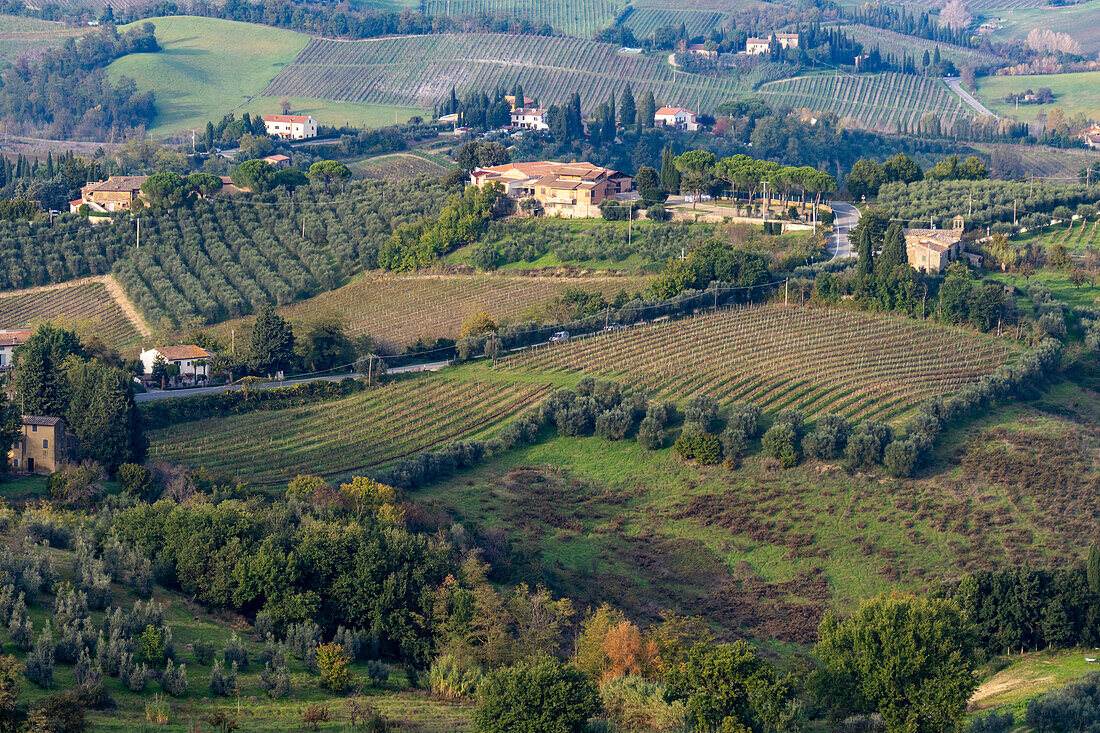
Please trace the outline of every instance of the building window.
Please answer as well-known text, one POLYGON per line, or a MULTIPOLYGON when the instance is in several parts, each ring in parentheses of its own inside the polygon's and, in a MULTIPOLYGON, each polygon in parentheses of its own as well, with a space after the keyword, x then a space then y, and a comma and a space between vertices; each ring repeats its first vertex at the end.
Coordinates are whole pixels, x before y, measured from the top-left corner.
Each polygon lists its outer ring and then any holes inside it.
POLYGON ((43 439, 43 449, 48 449, 48 439, 43 439))
POLYGON ((32 432, 37 432, 37 425, 32 425, 32 432))

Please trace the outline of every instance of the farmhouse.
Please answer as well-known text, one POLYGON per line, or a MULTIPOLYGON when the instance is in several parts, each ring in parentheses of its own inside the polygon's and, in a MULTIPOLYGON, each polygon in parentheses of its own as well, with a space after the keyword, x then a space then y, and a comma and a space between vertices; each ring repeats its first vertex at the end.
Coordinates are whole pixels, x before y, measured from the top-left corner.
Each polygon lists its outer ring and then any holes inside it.
POLYGON ((798 48, 799 44, 799 34, 783 33, 775 33, 766 38, 752 37, 747 38, 745 53, 750 55, 767 53, 770 49, 773 37, 780 47, 784 49, 793 48, 798 48))
POLYGON ((962 234, 964 227, 964 219, 960 216, 955 218, 952 230, 922 229, 903 229, 906 242, 906 248, 909 264, 915 269, 938 274, 951 262, 960 258, 963 254, 962 234))
POLYGON ((201 376, 206 376, 208 366, 206 362, 216 355, 195 345, 180 345, 174 346, 157 347, 140 353, 140 358, 146 374, 152 373, 154 363, 158 355, 163 357, 168 363, 178 365, 180 377, 194 377, 201 371, 201 376))
POLYGON ((701 127, 696 121, 695 113, 680 107, 662 107, 656 111, 654 119, 654 124, 686 131, 696 131, 701 127))
POLYGON ((287 167, 290 163, 292 159, 288 156, 283 154, 277 154, 264 157, 263 160, 269 163, 275 168, 280 169, 287 167))
POLYGON ((1094 124, 1083 130, 1082 129, 1081 137, 1087 146, 1094 149, 1100 149, 1100 125, 1094 124))
POLYGON ((77 440, 66 429, 64 421, 58 417, 23 415, 21 436, 13 445, 9 455, 10 464, 14 472, 49 474, 55 472, 66 463, 73 462, 77 459, 77 440))
POLYGON ((686 47, 686 52, 693 55, 710 60, 717 60, 719 53, 716 48, 708 48, 706 44, 691 44, 686 47))
POLYGON ((522 104, 517 104, 516 97, 515 95, 505 95, 504 99, 510 106, 512 110, 516 110, 518 108, 527 108, 535 106, 535 100, 524 95, 524 98, 522 104))
POLYGON ((141 196, 141 188, 148 176, 111 176, 105 181, 91 182, 81 188, 81 198, 70 202, 70 213, 77 213, 81 205, 87 205, 90 211, 101 212, 110 212, 121 211, 130 209, 134 201, 141 196))
POLYGON ((313 138, 317 136, 317 125, 311 116, 283 115, 267 115, 263 119, 267 134, 287 139, 293 139, 297 140, 313 138))
POLYGON ((587 162, 567 163, 542 161, 512 164, 476 169, 471 175, 471 183, 480 187, 492 181, 502 184, 507 195, 515 199, 534 198, 545 214, 571 218, 595 217, 601 215, 597 205, 604 200, 615 198, 632 190, 633 184, 631 177, 617 171, 597 166, 587 162))
POLYGON ((11 369, 13 360, 13 353, 15 349, 25 343, 32 333, 30 330, 0 330, 0 370, 6 370, 11 369))
POLYGON ((528 107, 514 109, 511 113, 511 126, 519 128, 537 130, 548 130, 549 127, 545 120, 547 109, 528 107))

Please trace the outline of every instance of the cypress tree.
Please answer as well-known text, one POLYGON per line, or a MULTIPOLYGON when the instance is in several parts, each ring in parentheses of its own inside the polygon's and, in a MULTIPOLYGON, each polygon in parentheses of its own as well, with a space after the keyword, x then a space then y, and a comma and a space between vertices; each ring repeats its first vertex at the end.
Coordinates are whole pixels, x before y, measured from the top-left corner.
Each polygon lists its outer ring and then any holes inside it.
POLYGON ((864 281, 871 277, 874 270, 874 265, 872 248, 871 235, 869 228, 863 227, 860 231, 857 237, 858 256, 857 271, 857 275, 860 280, 864 281))
POLYGON ((1100 595, 1100 545, 1094 542, 1091 546, 1089 551, 1086 570, 1089 587, 1093 594, 1100 595))
POLYGON ((671 193, 679 193, 680 174, 679 170, 675 167, 674 154, 671 145, 666 146, 662 154, 662 158, 660 178, 662 187, 671 193))
POLYGON ((624 127, 634 124, 636 116, 636 106, 631 86, 628 82, 620 98, 619 109, 619 116, 620 124, 624 127))
POLYGON ((647 89, 637 107, 636 117, 638 128, 648 127, 652 127, 654 123, 655 107, 655 101, 652 92, 647 89))

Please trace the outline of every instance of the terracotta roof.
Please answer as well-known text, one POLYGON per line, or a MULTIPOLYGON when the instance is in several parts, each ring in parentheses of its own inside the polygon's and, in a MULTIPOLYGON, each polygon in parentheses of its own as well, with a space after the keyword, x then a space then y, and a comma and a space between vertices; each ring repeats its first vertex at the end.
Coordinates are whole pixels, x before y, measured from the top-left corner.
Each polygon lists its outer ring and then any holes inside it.
POLYGON ((908 229, 903 229, 903 235, 909 243, 910 240, 932 240, 950 244, 958 243, 962 239, 955 230, 947 229, 908 229))
POLYGON ((693 114, 687 109, 680 107, 662 107, 656 111, 655 116, 660 116, 665 115, 670 116, 674 116, 680 112, 684 112, 689 114, 693 114))
POLYGON ((799 34, 784 33, 777 33, 775 35, 777 39, 797 39, 799 34))
POLYGON ((514 116, 521 115, 532 115, 541 116, 545 114, 547 110, 540 108, 516 108, 510 113, 514 116))
POLYGON ((922 239, 920 240, 909 244, 906 246, 922 247, 941 254, 949 251, 951 246, 939 241, 931 239, 922 239))
POLYGON ((312 119, 308 116, 286 115, 280 115, 274 114, 265 116, 262 121, 267 122, 294 123, 304 124, 312 119))
POLYGON ((1100 134, 1091 134, 1086 136, 1086 140, 1092 143, 1096 144, 1100 144, 1100 134))
POLYGON ((149 176, 110 176, 106 181, 90 182, 81 190, 85 191, 135 191, 139 190, 149 176))
POLYGON ((18 346, 23 344, 30 336, 33 331, 27 330, 4 330, 0 332, 0 347, 13 346, 18 346))
POLYGON ((55 426, 63 420, 58 417, 44 416, 35 416, 26 415, 22 416, 23 425, 46 426, 55 426))
POLYGON ((263 160, 273 163, 275 163, 292 160, 291 157, 281 154, 266 156, 263 160))
POLYGON ((770 44, 770 38, 749 37, 746 42, 748 46, 749 45, 770 44))
POLYGON ((176 346, 156 347, 156 351, 163 355, 166 360, 170 361, 192 359, 209 358, 215 356, 211 352, 194 345, 180 345, 176 346))

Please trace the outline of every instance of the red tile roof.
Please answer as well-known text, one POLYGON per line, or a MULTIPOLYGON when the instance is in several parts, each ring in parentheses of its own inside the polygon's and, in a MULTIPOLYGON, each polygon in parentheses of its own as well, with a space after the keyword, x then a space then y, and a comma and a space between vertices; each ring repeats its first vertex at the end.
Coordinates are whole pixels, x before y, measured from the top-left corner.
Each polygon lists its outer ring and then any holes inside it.
POLYGON ((61 418, 57 417, 43 416, 35 416, 25 415, 21 417, 24 425, 47 426, 54 426, 61 422, 61 418))
POLYGON ((155 349, 169 361, 209 358, 215 356, 212 353, 195 345, 181 345, 177 346, 158 347, 155 349))
POLYGON ((303 124, 307 123, 311 118, 308 116, 282 115, 268 115, 263 118, 264 123, 265 122, 298 123, 303 124))
POLYGON ((29 330, 5 330, 0 332, 0 347, 15 346, 20 346, 29 338, 32 332, 29 330))
POLYGON ((678 113, 682 111, 691 114, 689 110, 681 107, 662 107, 656 111, 655 115, 665 115, 674 116, 678 113))

